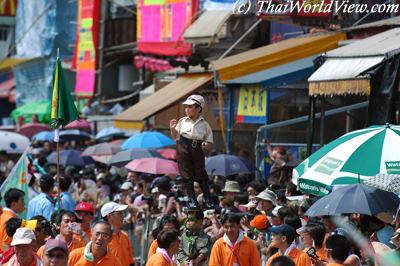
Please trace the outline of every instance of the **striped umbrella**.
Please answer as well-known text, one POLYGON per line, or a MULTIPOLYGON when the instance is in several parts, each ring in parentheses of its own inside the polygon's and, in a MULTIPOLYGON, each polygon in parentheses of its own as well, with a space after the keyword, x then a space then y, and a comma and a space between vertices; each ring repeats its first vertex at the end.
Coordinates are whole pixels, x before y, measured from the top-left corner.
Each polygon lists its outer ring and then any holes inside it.
POLYGON ((358 130, 348 133, 324 146, 309 157, 293 170, 293 182, 304 192, 316 195, 324 195, 329 193, 332 185, 338 185, 358 183, 378 174, 400 174, 400 126, 388 124, 384 126, 374 126, 364 129, 358 130))

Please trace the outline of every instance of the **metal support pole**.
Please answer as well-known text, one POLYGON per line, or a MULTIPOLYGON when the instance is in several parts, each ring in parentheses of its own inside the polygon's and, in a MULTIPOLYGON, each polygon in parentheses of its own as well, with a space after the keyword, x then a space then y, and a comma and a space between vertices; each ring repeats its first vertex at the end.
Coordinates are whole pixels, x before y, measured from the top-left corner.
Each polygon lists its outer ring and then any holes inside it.
MULTIPOLYGON (((262 168, 262 164, 264 153, 265 146, 264 145, 264 140, 268 139, 268 129, 263 130, 262 131, 260 127, 257 131, 256 136, 255 154, 256 164, 256 180, 260 180, 258 181, 264 180, 264 168, 262 168)), ((270 102, 270 97, 271 91, 267 87, 266 92, 266 100, 265 121, 265 125, 269 124, 270 102)))
POLYGON ((320 123, 320 147, 323 147, 324 145, 324 134, 325 116, 325 101, 322 97, 321 100, 321 107, 320 114, 321 112, 320 123))
POLYGON ((103 55, 105 32, 105 25, 107 10, 107 0, 102 0, 100 3, 100 23, 98 41, 98 55, 97 76, 97 94, 99 97, 102 93, 102 77, 103 59, 103 55))
POLYGON ((234 112, 235 114, 234 105, 234 90, 233 88, 229 88, 229 93, 228 91, 229 99, 228 105, 229 107, 229 112, 228 116, 227 127, 226 150, 229 155, 231 153, 232 143, 232 129, 234 118, 234 112))
MULTIPOLYGON (((270 93, 271 95, 270 89, 267 88, 266 91, 266 98, 267 96, 266 102, 266 106, 265 115, 266 119, 265 120, 265 124, 268 125, 269 123, 270 106, 270 93)), ((264 138, 267 139, 268 137, 268 132, 266 129, 264 132, 264 138)))
POLYGON ((312 148, 314 135, 314 131, 315 113, 315 102, 316 98, 314 97, 309 97, 309 114, 308 129, 307 152, 307 157, 309 157, 312 153, 312 148))

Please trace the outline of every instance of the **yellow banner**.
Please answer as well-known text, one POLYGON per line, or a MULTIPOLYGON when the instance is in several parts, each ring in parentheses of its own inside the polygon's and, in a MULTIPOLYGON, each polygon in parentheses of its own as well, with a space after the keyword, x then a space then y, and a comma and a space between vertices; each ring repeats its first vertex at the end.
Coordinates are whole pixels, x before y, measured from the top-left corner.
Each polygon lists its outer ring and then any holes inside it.
POLYGON ((246 84, 241 86, 240 90, 238 106, 237 117, 237 123, 263 123, 266 121, 267 105, 267 97, 266 90, 262 89, 259 84, 254 85, 252 84, 246 84))

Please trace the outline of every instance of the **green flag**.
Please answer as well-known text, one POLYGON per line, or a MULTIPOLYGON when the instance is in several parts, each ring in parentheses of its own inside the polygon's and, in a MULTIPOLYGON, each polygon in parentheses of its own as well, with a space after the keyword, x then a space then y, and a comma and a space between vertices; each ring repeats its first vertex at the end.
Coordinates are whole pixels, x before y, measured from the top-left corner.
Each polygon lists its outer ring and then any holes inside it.
POLYGON ((53 88, 52 99, 51 122, 51 127, 56 128, 60 126, 64 126, 70 122, 79 119, 79 114, 75 105, 72 97, 70 92, 64 79, 63 72, 61 66, 61 62, 59 58, 57 58, 53 75, 53 88))
MULTIPOLYGON (((28 204, 28 190, 27 177, 28 169, 27 167, 28 163, 28 159, 26 155, 26 152, 24 152, 17 163, 13 168, 12 170, 6 179, 3 183, 0 188, 0 192, 3 198, 2 199, 2 205, 5 206, 4 198, 4 194, 11 188, 16 188, 21 190, 25 193, 24 202, 25 200, 25 205, 27 208, 28 204)), ((27 210, 26 210, 20 215, 22 218, 26 218, 27 210)))

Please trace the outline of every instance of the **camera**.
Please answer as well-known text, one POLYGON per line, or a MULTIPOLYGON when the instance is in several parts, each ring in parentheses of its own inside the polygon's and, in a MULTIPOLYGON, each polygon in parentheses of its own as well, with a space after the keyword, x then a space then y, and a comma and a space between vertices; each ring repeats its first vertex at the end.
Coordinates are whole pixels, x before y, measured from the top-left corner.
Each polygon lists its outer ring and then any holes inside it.
POLYGON ((185 202, 185 200, 182 201, 183 198, 187 198, 188 197, 184 197, 181 191, 177 189, 173 188, 171 192, 169 192, 168 197, 174 197, 177 201, 181 202, 185 202))
POLYGON ((306 252, 309 257, 318 259, 318 257, 316 253, 316 251, 314 247, 310 247, 306 252))

